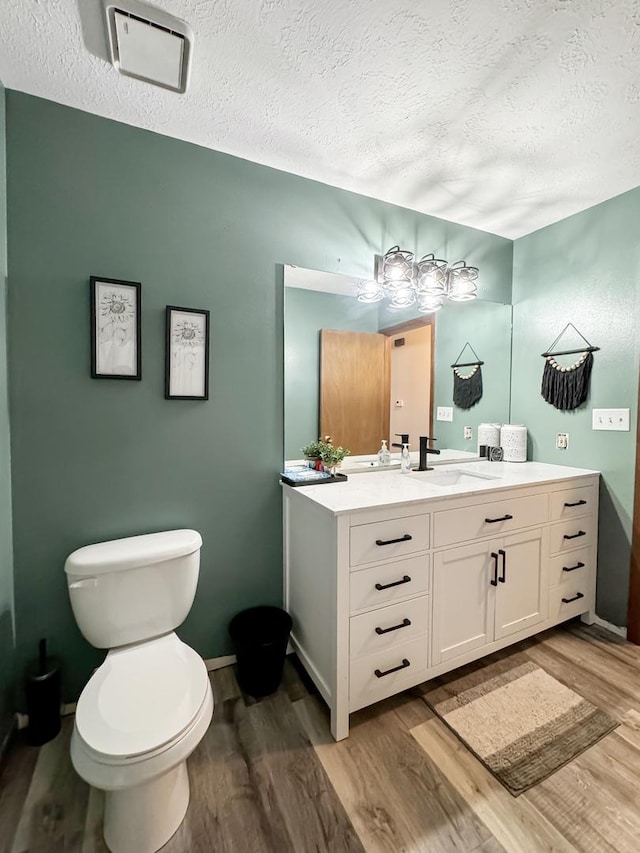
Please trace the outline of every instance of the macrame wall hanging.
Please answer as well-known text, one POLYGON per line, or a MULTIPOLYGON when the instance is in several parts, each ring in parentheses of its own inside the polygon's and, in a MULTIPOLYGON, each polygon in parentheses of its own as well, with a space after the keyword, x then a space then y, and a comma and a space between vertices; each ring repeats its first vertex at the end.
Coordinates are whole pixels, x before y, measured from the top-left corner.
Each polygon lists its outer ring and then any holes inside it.
POLYGON ((546 359, 542 379, 541 394, 545 400, 559 410, 564 411, 576 409, 587 399, 594 352, 601 349, 590 344, 572 323, 568 323, 549 348, 542 356, 546 359), (570 326, 585 343, 586 347, 557 351, 553 350, 570 326), (575 355, 581 355, 573 364, 566 366, 561 365, 556 360, 556 356, 575 355))
POLYGON ((451 366, 453 370, 453 402, 456 407, 467 410, 477 404, 482 397, 483 390, 481 366, 484 362, 479 359, 469 342, 467 342, 454 362, 451 366), (460 358, 467 347, 471 350, 476 360, 474 361, 461 362, 460 358))

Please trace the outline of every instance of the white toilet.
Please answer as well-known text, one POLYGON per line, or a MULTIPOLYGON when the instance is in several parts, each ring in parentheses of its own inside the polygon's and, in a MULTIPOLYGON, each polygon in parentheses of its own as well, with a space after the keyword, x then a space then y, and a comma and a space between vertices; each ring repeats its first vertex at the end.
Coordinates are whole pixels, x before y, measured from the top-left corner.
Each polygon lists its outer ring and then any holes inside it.
POLYGON ((71 744, 71 760, 78 774, 91 785, 105 791, 104 838, 112 853, 156 853, 180 827, 189 803, 189 785, 186 760, 203 737, 213 716, 213 697, 206 667, 201 657, 173 633, 188 615, 196 592, 202 539, 194 530, 177 530, 122 539, 83 547, 66 558, 65 569, 72 608, 82 634, 94 647, 110 649, 104 662, 94 673, 79 698, 71 744))

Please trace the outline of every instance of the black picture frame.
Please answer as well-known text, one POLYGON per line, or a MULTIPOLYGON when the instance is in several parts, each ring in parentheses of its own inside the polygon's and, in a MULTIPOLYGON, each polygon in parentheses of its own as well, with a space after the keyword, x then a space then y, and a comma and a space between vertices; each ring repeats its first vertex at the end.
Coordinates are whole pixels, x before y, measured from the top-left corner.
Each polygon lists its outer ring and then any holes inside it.
POLYGON ((171 305, 167 305, 165 315, 165 398, 173 400, 209 400, 210 320, 210 311, 205 309, 195 309, 171 305), (175 393, 180 390, 192 392, 198 386, 202 386, 202 393, 175 393))
POLYGON ((142 380, 141 348, 141 283, 99 276, 90 276, 90 328, 91 350, 91 377, 97 379, 109 379, 142 380), (122 358, 128 360, 131 372, 123 371, 126 362, 114 361, 113 351, 116 344, 122 358), (112 362, 112 369, 108 369, 108 362, 112 362), (106 321, 100 326, 101 318, 106 321))

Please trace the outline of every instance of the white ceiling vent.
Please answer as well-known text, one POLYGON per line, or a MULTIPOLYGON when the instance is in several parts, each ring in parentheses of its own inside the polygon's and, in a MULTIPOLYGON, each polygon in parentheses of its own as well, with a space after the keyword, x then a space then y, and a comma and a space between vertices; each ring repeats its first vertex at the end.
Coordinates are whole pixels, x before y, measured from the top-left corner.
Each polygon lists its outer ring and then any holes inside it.
POLYGON ((185 22, 139 0, 103 0, 106 17, 111 57, 114 66, 123 74, 181 93, 185 92, 188 86, 193 40, 192 30, 185 22))

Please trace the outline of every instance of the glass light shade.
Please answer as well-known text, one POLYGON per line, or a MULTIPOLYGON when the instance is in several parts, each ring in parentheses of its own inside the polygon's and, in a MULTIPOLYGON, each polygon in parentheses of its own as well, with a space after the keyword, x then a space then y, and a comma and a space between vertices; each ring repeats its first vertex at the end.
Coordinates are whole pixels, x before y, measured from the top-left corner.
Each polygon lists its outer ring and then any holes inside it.
POLYGON ((418 295, 418 310, 422 313, 434 313, 442 309, 443 305, 444 296, 435 294, 426 293, 418 295))
POLYGON ((356 287, 357 297, 358 301, 365 303, 373 303, 381 301, 384 297, 384 292, 381 284, 374 280, 362 280, 357 283, 356 287))
POLYGON ((477 290, 478 268, 466 265, 465 261, 458 261, 448 269, 448 284, 447 297, 453 301, 467 301, 477 298, 477 290))
POLYGON ((393 292, 388 294, 390 299, 389 306, 391 308, 405 308, 411 306, 415 301, 415 291, 413 287, 409 285, 404 285, 406 286, 396 288, 393 292))
POLYGON ((384 255, 382 263, 382 281, 386 291, 390 291, 403 288, 410 284, 413 280, 413 261, 414 257, 413 253, 400 249, 399 246, 394 246, 384 255))
POLYGON ((434 254, 426 255, 417 262, 416 288, 419 294, 445 294, 447 283, 447 262, 440 259, 436 259, 434 254))

